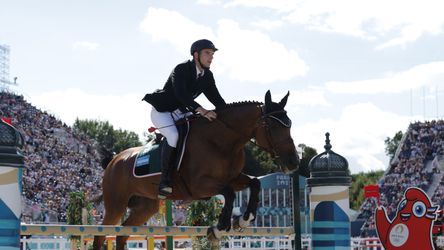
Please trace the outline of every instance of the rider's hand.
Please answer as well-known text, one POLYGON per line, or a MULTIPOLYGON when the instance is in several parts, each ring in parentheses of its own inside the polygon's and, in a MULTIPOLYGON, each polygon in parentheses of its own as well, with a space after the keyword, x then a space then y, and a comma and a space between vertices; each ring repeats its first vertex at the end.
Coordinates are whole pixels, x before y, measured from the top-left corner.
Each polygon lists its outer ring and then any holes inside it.
POLYGON ((205 108, 200 107, 195 110, 201 114, 201 116, 202 116, 209 120, 210 121, 211 121, 217 118, 217 114, 213 111, 204 109, 205 108))

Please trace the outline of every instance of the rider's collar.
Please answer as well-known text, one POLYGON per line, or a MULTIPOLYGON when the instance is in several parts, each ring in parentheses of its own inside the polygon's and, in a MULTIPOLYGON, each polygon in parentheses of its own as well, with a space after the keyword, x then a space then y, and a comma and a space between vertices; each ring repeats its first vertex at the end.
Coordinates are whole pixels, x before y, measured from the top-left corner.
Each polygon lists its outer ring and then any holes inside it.
POLYGON ((204 74, 205 70, 203 70, 201 71, 198 67, 196 64, 196 79, 199 78, 199 74, 201 78, 204 74))

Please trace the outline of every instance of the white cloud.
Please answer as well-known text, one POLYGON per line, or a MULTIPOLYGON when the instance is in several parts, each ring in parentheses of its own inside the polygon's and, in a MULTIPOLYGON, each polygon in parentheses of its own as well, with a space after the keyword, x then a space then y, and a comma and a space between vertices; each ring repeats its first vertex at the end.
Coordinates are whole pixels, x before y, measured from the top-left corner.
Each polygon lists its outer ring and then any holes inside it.
POLYGON ((99 46, 99 44, 97 43, 85 41, 77 41, 79 42, 75 42, 72 47, 74 48, 72 49, 84 49, 92 51, 96 50, 99 46))
POLYGON ((154 41, 165 41, 170 43, 179 51, 185 54, 188 54, 190 44, 195 40, 205 37, 213 41, 220 50, 215 56, 213 69, 216 74, 226 74, 233 79, 241 81, 259 83, 268 83, 289 80, 297 76, 305 75, 308 70, 308 67, 295 50, 288 49, 281 43, 272 40, 269 36, 264 33, 257 31, 242 29, 237 22, 227 19, 219 20, 217 29, 214 34, 211 28, 196 23, 177 12, 161 9, 150 8, 145 18, 140 25, 141 30, 151 35, 154 41), (162 26, 157 24, 162 23, 162 26))
MULTIPOLYGON (((290 90, 289 89, 290 93, 285 110, 289 110, 296 111, 302 108, 310 107, 327 107, 332 105, 326 99, 324 95, 325 92, 319 89, 307 88, 309 89, 297 90, 290 90)), ((239 100, 229 100, 233 102, 246 101, 258 101, 263 103, 265 100, 265 92, 263 95, 257 96, 243 95, 243 99, 239 100)), ((272 101, 275 102, 279 102, 287 93, 287 91, 283 92, 275 92, 271 89, 272 101)), ((198 102, 206 107, 205 105, 211 105, 207 107, 213 107, 210 102, 202 95, 198 98, 198 102)))
MULTIPOLYGON (((306 90, 298 91, 292 90, 294 91, 290 91, 290 95, 287 103, 287 109, 289 109, 288 107, 291 106, 299 106, 297 107, 306 106, 311 106, 309 107, 318 106, 331 106, 331 105, 326 99, 324 95, 324 91, 315 89, 308 89, 306 90)), ((282 96, 282 97, 287 93, 283 93, 281 94, 276 95, 278 96, 282 96)))
POLYGON ((189 49, 192 42, 199 39, 206 38, 212 40, 215 36, 211 28, 197 23, 184 16, 178 12, 159 8, 149 8, 148 11, 140 25, 140 30, 150 35, 155 42, 167 42, 171 44, 181 53, 185 55, 190 55, 189 49))
POLYGON ((398 93, 422 87, 423 86, 429 86, 441 84, 444 82, 444 61, 436 61, 438 62, 433 62, 416 66, 412 68, 402 72, 393 73, 389 74, 384 78, 346 82, 335 81, 327 82, 325 85, 328 90, 335 93, 352 94, 366 94, 389 93, 398 93))
POLYGON ((225 19, 218 22, 219 26, 217 34, 217 40, 223 50, 217 57, 216 64, 220 58, 220 68, 226 70, 231 78, 243 81, 249 81, 259 83, 268 83, 289 80, 297 76, 305 75, 309 68, 302 59, 300 59, 296 51, 287 49, 283 44, 274 41, 267 35, 262 32, 242 29, 235 21, 225 19))
POLYGON ((280 20, 270 20, 262 19, 258 21, 252 23, 252 25, 258 27, 262 29, 268 30, 272 30, 276 28, 281 27, 283 24, 284 23, 280 20))
POLYGON ((283 14, 284 19, 292 23, 304 25, 308 28, 325 32, 332 32, 369 39, 377 38, 385 41, 376 48, 381 49, 392 46, 405 45, 415 41, 425 34, 437 35, 443 33, 444 17, 441 10, 444 9, 444 2, 440 0, 411 1, 395 0, 388 1, 380 0, 366 1, 344 0, 331 1, 321 0, 312 0, 308 1, 300 0, 262 0, 258 1, 242 0, 234 0, 224 6, 230 7, 235 6, 258 7, 268 8, 283 14))
POLYGON ((286 12, 293 9, 297 6, 297 1, 293 0, 257 0, 253 1, 249 0, 231 0, 223 6, 228 7, 244 6, 249 7, 261 7, 268 8, 281 11, 286 11, 286 12))
POLYGON ((198 4, 207 5, 218 5, 222 4, 222 0, 198 0, 197 2, 198 4))
POLYGON ((298 126, 296 120, 292 129, 293 137, 297 144, 303 143, 308 146, 316 148, 319 153, 323 152, 325 138, 324 134, 329 131, 333 151, 346 157, 350 164, 350 170, 354 173, 363 171, 366 172, 370 170, 385 169, 388 165, 388 158, 384 157, 385 153, 384 139, 388 137, 392 137, 399 130, 405 132, 409 123, 410 118, 387 112, 381 110, 373 104, 369 103, 357 103, 344 108, 341 115, 338 119, 322 119, 316 122, 308 123, 298 126))
POLYGON ((59 118, 68 125, 72 125, 77 117, 81 119, 93 119, 106 120, 113 124, 115 128, 122 128, 139 134, 139 138, 142 139, 142 134, 151 124, 149 117, 150 106, 145 102, 140 101, 140 93, 135 94, 113 95, 100 95, 90 94, 78 89, 68 89, 48 92, 32 95, 29 97, 32 104, 40 109, 45 110, 59 118))

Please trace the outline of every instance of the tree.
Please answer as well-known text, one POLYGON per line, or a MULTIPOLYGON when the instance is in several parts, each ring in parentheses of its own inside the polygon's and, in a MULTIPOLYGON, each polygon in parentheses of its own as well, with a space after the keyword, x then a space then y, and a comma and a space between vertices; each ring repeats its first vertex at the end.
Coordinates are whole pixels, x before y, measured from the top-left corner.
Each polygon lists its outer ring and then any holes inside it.
POLYGON ((141 143, 137 134, 135 133, 120 129, 116 130, 113 127, 108 121, 90 120, 81 120, 77 118, 73 126, 73 129, 78 132, 83 133, 94 139, 98 142, 100 146, 105 148, 113 152, 120 152, 128 148, 133 147, 140 146, 141 143))
POLYGON ((248 143, 245 147, 245 166, 243 172, 249 175, 254 176, 262 176, 274 172, 274 170, 278 168, 274 162, 270 154, 263 149, 258 147, 257 145, 252 143, 248 143))
POLYGON ((352 177, 352 185, 350 189, 350 206, 352 209, 359 210, 359 209, 365 198, 364 190, 364 186, 370 185, 374 185, 378 183, 379 179, 383 176, 384 172, 385 171, 382 170, 378 171, 371 171, 367 173, 363 173, 363 172, 357 174, 353 174, 352 177))
POLYGON ((308 166, 311 159, 318 154, 316 150, 316 149, 313 148, 305 145, 306 144, 299 144, 298 147, 302 149, 302 158, 300 159, 299 174, 300 175, 306 177, 310 177, 310 171, 309 166, 308 166))
POLYGON ((393 138, 387 137, 384 142, 386 146, 385 151, 387 156, 389 156, 392 161, 403 135, 402 131, 398 131, 394 136, 393 138))

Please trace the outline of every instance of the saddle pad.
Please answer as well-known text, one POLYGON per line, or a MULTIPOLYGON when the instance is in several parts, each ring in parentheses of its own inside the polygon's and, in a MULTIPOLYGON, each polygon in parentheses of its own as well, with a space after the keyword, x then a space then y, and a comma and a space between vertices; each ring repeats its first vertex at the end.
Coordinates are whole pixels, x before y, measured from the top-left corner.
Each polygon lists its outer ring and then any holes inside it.
POLYGON ((133 175, 136 177, 145 177, 153 175, 160 173, 160 144, 147 144, 141 149, 136 158, 133 169, 133 175))

